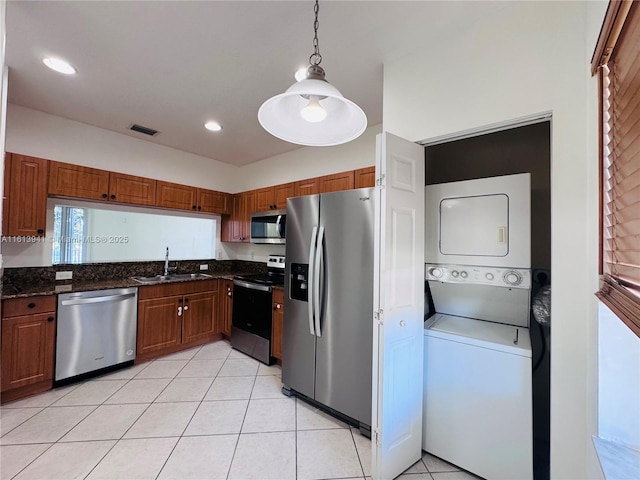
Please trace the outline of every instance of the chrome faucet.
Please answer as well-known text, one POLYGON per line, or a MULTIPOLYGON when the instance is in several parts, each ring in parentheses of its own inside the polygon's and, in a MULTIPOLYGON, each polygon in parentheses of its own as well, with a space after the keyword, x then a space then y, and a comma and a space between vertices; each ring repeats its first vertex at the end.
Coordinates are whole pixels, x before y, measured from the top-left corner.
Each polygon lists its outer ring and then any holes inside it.
POLYGON ((167 245, 166 250, 164 266, 164 271, 163 275, 166 276, 168 275, 169 271, 169 248, 167 245))

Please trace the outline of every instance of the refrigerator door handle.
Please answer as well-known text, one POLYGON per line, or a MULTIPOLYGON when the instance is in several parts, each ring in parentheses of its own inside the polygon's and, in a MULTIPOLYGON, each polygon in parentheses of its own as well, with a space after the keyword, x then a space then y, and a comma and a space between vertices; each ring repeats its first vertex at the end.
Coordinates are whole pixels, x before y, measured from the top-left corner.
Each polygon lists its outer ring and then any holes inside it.
POLYGON ((320 275, 322 270, 321 267, 323 259, 324 226, 320 226, 318 234, 317 249, 315 259, 313 297, 314 295, 315 325, 316 336, 321 337, 321 318, 320 287, 320 275))
POLYGON ((308 317, 310 332, 311 335, 315 335, 314 324, 314 264, 316 253, 316 246, 318 227, 314 225, 312 232, 309 250, 309 256, 308 263, 309 267, 308 276, 308 317))

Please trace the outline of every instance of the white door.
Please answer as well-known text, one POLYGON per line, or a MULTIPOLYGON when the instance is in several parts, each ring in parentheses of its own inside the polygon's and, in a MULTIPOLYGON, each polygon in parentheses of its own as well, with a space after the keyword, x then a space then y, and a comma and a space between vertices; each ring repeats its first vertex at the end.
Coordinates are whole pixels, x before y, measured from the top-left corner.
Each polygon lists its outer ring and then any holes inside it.
POLYGON ((378 184, 377 192, 374 256, 374 307, 373 362, 372 461, 373 478, 377 480, 389 480, 396 477, 421 458, 422 426, 422 396, 424 289, 424 147, 387 133, 377 135, 376 175, 378 184))

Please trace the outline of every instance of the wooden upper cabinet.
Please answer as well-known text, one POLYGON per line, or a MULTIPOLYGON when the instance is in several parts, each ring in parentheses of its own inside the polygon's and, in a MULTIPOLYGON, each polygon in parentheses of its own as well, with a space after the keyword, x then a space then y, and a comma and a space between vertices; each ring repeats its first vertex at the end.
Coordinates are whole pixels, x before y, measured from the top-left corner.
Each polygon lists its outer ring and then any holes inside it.
POLYGON ((294 187, 294 196, 300 196, 307 195, 316 194, 320 193, 320 178, 312 178, 310 179, 301 180, 295 182, 294 187))
POLYGON ((92 168, 52 161, 50 163, 49 184, 48 191, 49 195, 73 197, 96 200, 108 200, 109 184, 109 172, 92 168))
POLYGON ((320 192, 324 193, 354 189, 354 170, 348 171, 320 177, 320 192))
POLYGON ((242 194, 238 193, 238 194, 231 195, 230 201, 231 205, 231 216, 222 218, 221 233, 221 240, 224 242, 242 242, 241 237, 242 235, 240 227, 240 221, 242 205, 242 194))
POLYGON ((16 154, 9 154, 7 159, 10 164, 8 170, 9 179, 5 179, 5 184, 8 188, 7 200, 4 204, 7 209, 4 213, 7 220, 2 233, 6 235, 25 236, 41 236, 45 234, 46 228, 47 180, 49 160, 16 154))
POLYGON ((275 187, 266 187, 254 191, 255 199, 255 207, 256 211, 265 211, 275 209, 276 200, 275 199, 275 187))
POLYGON ((372 167, 367 167, 358 169, 354 171, 355 179, 355 188, 360 188, 375 187, 375 166, 370 166, 372 167))
POLYGON ((2 220, 2 235, 8 235, 9 221, 9 208, 10 186, 11 164, 11 153, 6 153, 4 165, 4 185, 3 194, 2 213, 3 211, 2 220))
POLYGON ((286 204, 287 198, 294 197, 295 195, 295 183, 287 183, 285 184, 277 185, 274 187, 275 197, 274 201, 276 209, 286 209, 286 204))
POLYGON ((156 205, 160 207, 173 208, 187 210, 197 210, 197 189, 193 187, 157 180, 156 201, 156 205))
POLYGON ((197 209, 199 212, 212 213, 217 213, 222 215, 231 213, 231 208, 230 195, 226 193, 217 191, 203 189, 197 188, 197 209))
POLYGON ((155 205, 156 201, 156 180, 114 172, 109 172, 109 200, 117 202, 144 205, 155 205))

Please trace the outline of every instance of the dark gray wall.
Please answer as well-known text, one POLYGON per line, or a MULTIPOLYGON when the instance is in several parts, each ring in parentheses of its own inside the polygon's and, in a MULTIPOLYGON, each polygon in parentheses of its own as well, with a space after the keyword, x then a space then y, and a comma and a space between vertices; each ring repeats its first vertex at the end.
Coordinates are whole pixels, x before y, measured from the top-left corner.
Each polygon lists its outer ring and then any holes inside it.
POLYGON ((535 124, 427 147, 425 151, 426 163, 426 185, 433 184, 521 173, 531 173, 531 187, 532 269, 550 269, 551 261, 550 249, 551 245, 550 216, 550 121, 535 124))

